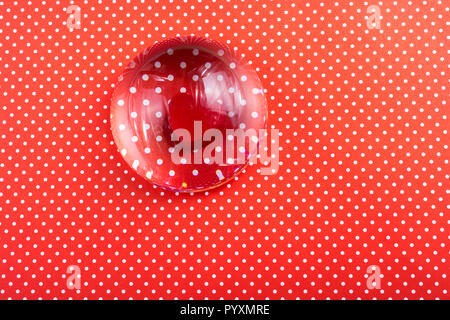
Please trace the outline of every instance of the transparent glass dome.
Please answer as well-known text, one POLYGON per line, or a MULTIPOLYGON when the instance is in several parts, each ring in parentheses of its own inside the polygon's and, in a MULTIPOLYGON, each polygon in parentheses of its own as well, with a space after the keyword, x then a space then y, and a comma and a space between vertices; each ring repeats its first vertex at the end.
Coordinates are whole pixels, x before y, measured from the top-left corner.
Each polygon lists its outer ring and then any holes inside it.
POLYGON ((115 88, 111 103, 111 126, 114 139, 125 161, 140 175, 149 181, 161 187, 176 191, 190 192, 207 190, 227 182, 242 170, 256 150, 248 140, 259 140, 258 131, 265 128, 267 116, 267 104, 259 78, 253 69, 225 45, 212 40, 196 37, 181 37, 162 41, 147 49, 132 60, 120 76, 115 88), (236 141, 236 136, 244 134, 247 142, 243 144, 236 141), (235 132, 234 141, 231 136, 231 132, 235 132))

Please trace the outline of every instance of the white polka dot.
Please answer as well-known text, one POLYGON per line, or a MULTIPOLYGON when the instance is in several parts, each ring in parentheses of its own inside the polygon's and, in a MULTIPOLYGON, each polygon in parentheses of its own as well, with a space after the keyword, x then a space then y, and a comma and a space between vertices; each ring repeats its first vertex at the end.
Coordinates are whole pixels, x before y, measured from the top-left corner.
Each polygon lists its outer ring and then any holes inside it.
POLYGON ((216 170, 216 174, 219 179, 219 180, 223 180, 225 178, 221 170, 217 169, 219 170, 216 170))

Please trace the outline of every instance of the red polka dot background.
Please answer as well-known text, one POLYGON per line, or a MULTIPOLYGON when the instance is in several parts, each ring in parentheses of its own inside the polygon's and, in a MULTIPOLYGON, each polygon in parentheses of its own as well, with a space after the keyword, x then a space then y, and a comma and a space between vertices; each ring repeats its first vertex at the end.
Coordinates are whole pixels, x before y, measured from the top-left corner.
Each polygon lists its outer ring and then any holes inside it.
POLYGON ((449 7, 446 1, 356 1, 130 0, 22 1, 0 0, 0 299, 238 299, 448 299, 449 242, 448 223, 449 200, 448 143, 448 59, 449 7), (268 128, 280 130, 279 169, 275 175, 260 175, 260 165, 252 165, 226 185, 204 193, 177 193, 157 188, 136 173, 124 160, 113 140, 109 121, 111 98, 117 79, 132 58, 158 41, 181 35, 196 35, 224 42, 248 61, 260 76, 268 103, 268 128), (370 285, 376 268, 379 272, 377 287, 370 285))

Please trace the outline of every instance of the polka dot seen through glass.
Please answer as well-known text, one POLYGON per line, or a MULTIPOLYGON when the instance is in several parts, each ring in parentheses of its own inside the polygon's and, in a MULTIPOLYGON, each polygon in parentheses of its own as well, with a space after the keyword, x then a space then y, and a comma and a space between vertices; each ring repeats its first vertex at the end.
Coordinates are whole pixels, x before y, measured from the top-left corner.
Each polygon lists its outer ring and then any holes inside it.
POLYGON ((198 37, 180 37, 158 43, 140 54, 132 61, 121 75, 113 95, 111 106, 111 125, 114 138, 123 157, 134 170, 154 184, 176 191, 202 191, 218 186, 228 181, 245 167, 251 155, 256 152, 249 147, 237 148, 227 158, 227 137, 234 138, 229 132, 240 129, 252 129, 255 133, 264 128, 267 116, 267 107, 261 83, 255 71, 238 57, 226 46, 215 41, 198 37), (212 138, 210 133, 218 129, 220 137, 212 138), (238 163, 238 153, 243 153, 245 161, 238 163), (214 149, 205 154, 206 148, 214 149), (180 149, 185 146, 190 149, 180 149))

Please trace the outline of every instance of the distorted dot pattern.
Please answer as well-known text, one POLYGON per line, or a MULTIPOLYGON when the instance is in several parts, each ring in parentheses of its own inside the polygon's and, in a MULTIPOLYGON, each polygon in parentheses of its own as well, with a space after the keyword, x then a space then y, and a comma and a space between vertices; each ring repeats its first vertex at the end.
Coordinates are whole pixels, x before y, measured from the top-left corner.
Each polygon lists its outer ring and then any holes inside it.
POLYGON ((238 129, 241 122, 245 122, 246 127, 257 132, 265 129, 267 117, 267 100, 262 94, 261 82, 256 72, 236 53, 222 43, 201 37, 183 36, 162 41, 146 49, 134 58, 120 76, 112 96, 110 121, 114 140, 120 150, 126 149, 125 160, 141 176, 146 177, 149 170, 153 172, 150 182, 160 187, 179 192, 196 192, 209 190, 230 181, 246 167, 255 151, 248 143, 245 147, 240 160, 235 147, 246 133, 237 134, 236 144, 225 143, 225 136, 231 129, 233 133, 238 129), (164 166, 157 167, 156 161, 161 158, 166 159, 164 166), (229 61, 236 61, 232 73, 228 68, 229 61), (199 155, 207 159, 206 165, 203 161, 194 158, 199 155), (204 138, 213 131, 216 137, 210 139, 204 138), (195 176, 190 175, 194 166, 199 173, 195 176), (144 82, 140 81, 142 72, 148 77, 144 82), (240 99, 248 99, 250 103, 243 105, 240 99), (162 95, 157 97, 153 93, 153 88, 162 95), (196 74, 199 78, 194 82, 191 76, 196 74), (144 151, 147 147, 154 151, 149 153, 144 151), (211 144, 213 152, 206 153, 211 144), (249 81, 243 82, 239 81, 243 77, 249 81), (219 142, 223 147, 213 147, 219 142), (215 174, 220 166, 220 175, 215 174), (232 161, 226 161, 227 154, 232 161), (226 53, 218 56, 218 51, 226 53), (168 48, 172 54, 167 56, 168 48))

